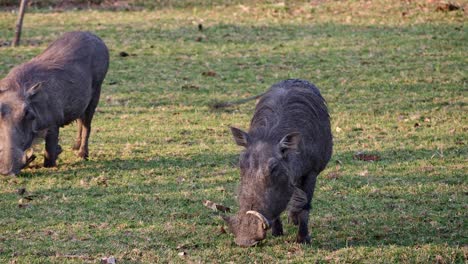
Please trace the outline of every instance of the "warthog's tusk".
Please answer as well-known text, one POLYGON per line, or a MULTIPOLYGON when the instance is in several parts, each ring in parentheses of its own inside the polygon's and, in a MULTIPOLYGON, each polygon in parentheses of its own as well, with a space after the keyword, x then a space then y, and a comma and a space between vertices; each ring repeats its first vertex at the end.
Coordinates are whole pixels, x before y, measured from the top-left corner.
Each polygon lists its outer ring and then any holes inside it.
POLYGON ((246 214, 251 214, 255 216, 261 220, 263 229, 267 230, 268 228, 269 230, 270 226, 268 219, 265 216, 260 213, 256 211, 254 211, 250 210, 252 211, 247 211, 246 214))
POLYGON ((32 156, 27 157, 27 159, 25 163, 22 167, 22 169, 26 167, 32 162, 36 159, 36 155, 32 154, 30 155, 32 156))

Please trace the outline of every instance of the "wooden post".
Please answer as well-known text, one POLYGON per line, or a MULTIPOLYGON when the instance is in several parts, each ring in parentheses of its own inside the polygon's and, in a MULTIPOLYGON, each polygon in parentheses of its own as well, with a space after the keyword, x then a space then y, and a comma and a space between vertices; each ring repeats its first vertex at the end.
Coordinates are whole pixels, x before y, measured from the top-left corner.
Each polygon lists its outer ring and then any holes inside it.
POLYGON ((12 43, 12 46, 15 47, 19 45, 20 44, 20 40, 22 27, 24 15, 28 0, 21 0, 20 5, 17 22, 16 23, 15 33, 15 37, 12 43))

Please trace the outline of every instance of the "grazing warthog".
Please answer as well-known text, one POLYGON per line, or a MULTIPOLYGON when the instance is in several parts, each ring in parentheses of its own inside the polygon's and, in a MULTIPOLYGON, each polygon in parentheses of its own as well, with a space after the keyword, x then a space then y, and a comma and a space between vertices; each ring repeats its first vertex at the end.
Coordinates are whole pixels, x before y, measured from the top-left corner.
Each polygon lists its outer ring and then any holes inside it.
POLYGON ((310 243, 310 237, 308 231, 308 219, 317 176, 326 166, 332 154, 332 138, 329 117, 325 101, 316 87, 312 84, 303 80, 285 80, 274 85, 262 96, 256 107, 248 133, 237 128, 231 127, 235 142, 239 145, 245 147, 245 151, 241 153, 240 158, 241 182, 239 187, 238 198, 240 209, 236 215, 224 218, 235 237, 235 243, 240 246, 252 246, 265 239, 267 230, 271 227, 273 236, 283 235, 283 230, 280 215, 287 207, 289 213, 289 217, 295 225, 300 225, 296 241, 300 243, 310 243))
POLYGON ((31 147, 33 140, 41 135, 45 135, 45 152, 44 167, 51 167, 56 166, 56 160, 62 149, 58 144, 59 128, 76 120, 78 121, 78 134, 74 147, 78 152, 78 156, 85 159, 88 157, 88 140, 91 128, 91 123, 100 95, 101 85, 107 72, 109 61, 108 49, 102 40, 89 32, 70 32, 65 34, 53 43, 41 54, 29 61, 12 69, 8 75, 0 81, 0 173, 5 175, 18 174, 23 167, 27 165, 28 161, 24 151, 31 147))

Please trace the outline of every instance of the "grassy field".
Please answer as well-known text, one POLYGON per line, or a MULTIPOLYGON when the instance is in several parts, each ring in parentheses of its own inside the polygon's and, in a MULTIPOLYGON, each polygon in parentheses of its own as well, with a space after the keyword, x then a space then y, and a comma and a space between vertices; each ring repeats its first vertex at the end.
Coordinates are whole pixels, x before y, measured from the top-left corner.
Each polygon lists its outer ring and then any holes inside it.
MULTIPOLYGON (((432 1, 319 1, 311 3, 277 4, 267 3, 202 6, 119 12, 85 10, 60 12, 37 10, 26 15, 22 47, 0 47, 0 77, 5 76, 12 67, 35 56, 63 32, 74 30, 90 30, 102 37, 111 50, 111 64, 94 122, 90 145, 90 161, 80 161, 71 149, 76 127, 71 125, 61 130, 61 144, 64 149, 56 169, 41 168, 42 157, 15 178, 0 176, 0 263, 99 263, 101 258, 114 256, 119 263, 191 262, 236 263, 250 262, 335 263, 466 263, 468 256, 468 110, 468 22, 464 11, 438 12, 432 1), (243 98, 260 93, 276 82, 287 78, 305 78, 319 86, 329 105, 335 142, 334 155, 327 169, 319 177, 309 224, 312 238, 311 246, 293 243, 297 228, 285 223, 285 236, 276 238, 270 236, 257 247, 244 249, 235 246, 232 235, 222 232, 220 214, 202 206, 206 199, 237 209, 235 193, 240 178, 236 164, 240 148, 233 143, 228 126, 233 125, 247 129, 254 107, 254 102, 222 110, 211 110, 212 102, 243 98), (370 162, 353 159, 358 151, 377 155, 381 160, 370 162), (18 188, 25 188, 34 199, 20 208, 18 188), (118 56, 120 52, 129 53, 127 57, 118 56)), ((0 11, 0 44, 12 40, 15 14, 0 11)))

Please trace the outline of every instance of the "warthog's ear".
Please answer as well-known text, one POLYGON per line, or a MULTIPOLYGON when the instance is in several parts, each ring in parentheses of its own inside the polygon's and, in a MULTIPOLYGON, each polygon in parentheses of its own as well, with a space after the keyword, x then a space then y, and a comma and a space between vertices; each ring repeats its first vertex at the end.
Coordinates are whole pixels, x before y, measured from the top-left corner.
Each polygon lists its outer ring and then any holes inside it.
POLYGON ((32 121, 32 129, 34 133, 36 133, 41 130, 45 127, 43 118, 39 118, 36 111, 35 112, 35 107, 33 107, 33 103, 34 101, 33 97, 38 94, 42 88, 43 87, 41 82, 38 82, 32 86, 26 91, 26 95, 29 102, 27 107, 25 111, 25 118, 30 121, 32 121))
POLYGON ((26 91, 27 97, 29 98, 33 96, 41 89, 42 85, 41 86, 42 82, 41 84, 40 82, 35 84, 26 91))
POLYGON ((239 129, 234 127, 230 127, 232 133, 235 141, 237 145, 241 146, 246 147, 248 146, 249 138, 249 134, 239 129))
POLYGON ((41 130, 40 126, 41 128, 40 120, 38 120, 36 112, 31 106, 31 105, 28 104, 25 108, 24 119, 25 120, 31 123, 33 132, 36 133, 41 130))
POLYGON ((283 137, 280 142, 279 145, 280 150, 283 156, 287 155, 290 151, 294 151, 298 149, 298 146, 301 139, 301 134, 298 132, 292 132, 283 137))

